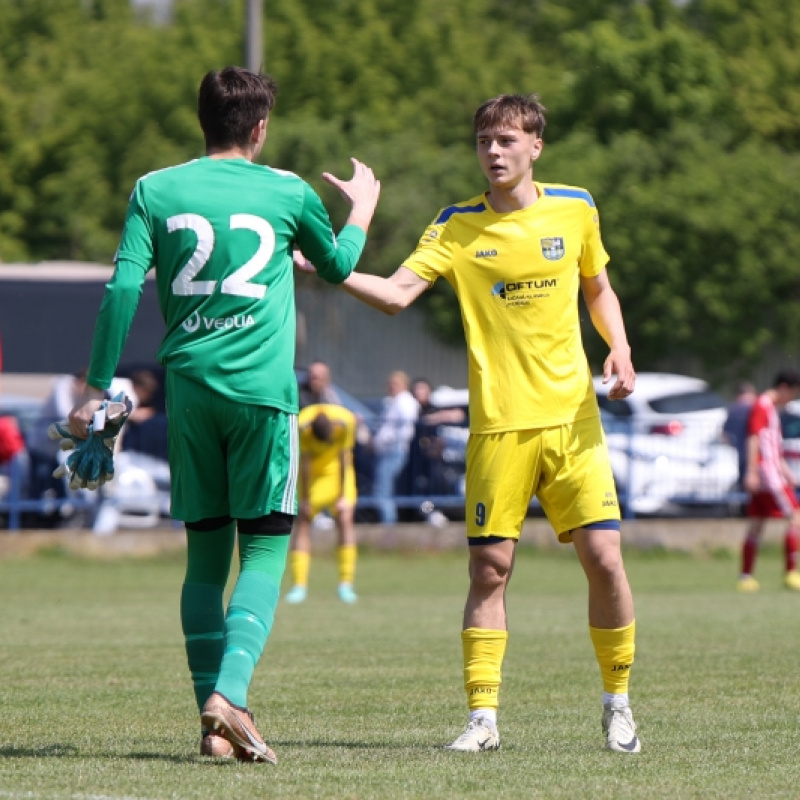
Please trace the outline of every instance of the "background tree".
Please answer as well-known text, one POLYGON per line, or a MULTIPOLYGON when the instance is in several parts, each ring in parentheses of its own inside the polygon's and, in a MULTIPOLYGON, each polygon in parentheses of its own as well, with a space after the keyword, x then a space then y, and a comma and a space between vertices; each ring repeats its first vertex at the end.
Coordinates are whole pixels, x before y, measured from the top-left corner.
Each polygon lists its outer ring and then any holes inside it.
MULTIPOLYGON (((800 322, 800 284, 794 264, 800 203, 800 6, 775 0, 535 0, 464 0, 456 5, 430 0, 271 0, 265 4, 264 68, 278 79, 280 91, 263 159, 278 167, 296 171, 319 190, 340 225, 346 209, 320 177, 323 170, 348 175, 352 155, 372 165, 385 185, 362 268, 388 275, 403 261, 439 207, 481 193, 485 183, 475 159, 470 117, 481 101, 502 92, 537 91, 549 108, 545 155, 536 168, 537 179, 586 186, 598 202, 613 280, 624 306, 639 368, 656 368, 677 353, 689 353, 720 379, 755 363, 770 344, 795 352, 800 322)), ((205 70, 243 61, 245 0, 175 0, 166 24, 134 10, 127 0, 4 0, 0 5, 0 260, 62 259, 111 261, 132 186, 140 174, 202 155, 202 138, 196 122, 196 84, 205 70)), ((440 282, 424 298, 432 328, 450 342, 462 337, 459 311, 449 287, 440 282)), ((595 363, 601 356, 600 341, 594 335, 585 337, 595 363)))

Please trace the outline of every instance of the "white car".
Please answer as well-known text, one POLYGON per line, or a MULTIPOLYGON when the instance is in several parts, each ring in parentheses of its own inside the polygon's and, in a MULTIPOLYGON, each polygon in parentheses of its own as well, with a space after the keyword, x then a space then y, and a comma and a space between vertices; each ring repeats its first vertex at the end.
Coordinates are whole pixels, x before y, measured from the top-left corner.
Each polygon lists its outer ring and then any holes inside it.
POLYGON ((718 440, 709 442, 697 437, 634 432, 630 421, 621 421, 601 409, 601 419, 605 430, 610 460, 621 503, 625 510, 636 515, 674 515, 705 507, 711 509, 722 508, 734 504, 733 495, 738 477, 738 458, 736 449, 718 440))
MULTIPOLYGON (((719 435, 726 415, 725 402, 701 380, 679 375, 645 373, 637 376, 636 391, 626 400, 609 401, 606 396, 610 385, 604 385, 599 377, 594 381, 609 450, 609 455, 621 501, 626 511, 641 515, 673 515, 705 507, 714 509, 730 505, 738 476, 738 463, 735 448, 723 443, 719 435)), ((440 433, 445 440, 442 459, 461 470, 460 490, 463 494, 464 453, 468 431, 462 426, 441 426, 440 433)), ((432 403, 439 407, 468 406, 468 390, 439 387, 431 396, 432 403)))
POLYGON ((657 373, 645 372, 637 374, 635 390, 628 398, 611 401, 607 395, 615 380, 604 384, 601 377, 594 377, 593 382, 600 407, 619 421, 629 421, 636 433, 653 434, 695 441, 710 442, 718 439, 727 414, 725 401, 701 379, 668 373, 657 373))
POLYGON ((639 514, 669 514, 703 506, 720 507, 732 504, 738 476, 736 449, 722 441, 721 432, 727 413, 726 403, 703 379, 675 374, 645 372, 637 374, 635 390, 628 398, 612 401, 607 397, 614 379, 605 384, 599 376, 593 380, 606 431, 610 455, 620 494, 626 501, 630 510, 639 514))

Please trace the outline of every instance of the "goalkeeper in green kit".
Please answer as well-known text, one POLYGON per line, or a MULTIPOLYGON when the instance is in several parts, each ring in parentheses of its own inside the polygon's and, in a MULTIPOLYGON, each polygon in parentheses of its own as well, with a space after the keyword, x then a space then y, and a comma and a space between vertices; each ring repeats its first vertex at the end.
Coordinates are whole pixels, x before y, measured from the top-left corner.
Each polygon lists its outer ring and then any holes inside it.
POLYGON ((154 267, 166 332, 157 357, 166 370, 172 515, 186 524, 188 557, 180 610, 188 661, 201 717, 201 753, 275 764, 277 758, 256 727, 246 701, 250 682, 272 627, 296 506, 298 389, 294 373, 295 319, 293 252, 296 248, 313 261, 322 280, 338 285, 352 272, 361 254, 381 189, 370 168, 353 158, 354 177, 346 182, 326 173, 323 178, 338 189, 351 208, 346 224, 335 236, 327 213, 315 190, 294 174, 253 163, 263 147, 277 89, 272 79, 234 66, 206 74, 199 88, 198 117, 206 141, 206 157, 140 177, 132 193, 112 278, 107 286, 96 323, 86 389, 69 416, 69 431, 79 444, 93 433, 92 424, 114 373, 138 303, 146 273, 154 267), (240 572, 226 610, 222 601, 238 532, 240 572))

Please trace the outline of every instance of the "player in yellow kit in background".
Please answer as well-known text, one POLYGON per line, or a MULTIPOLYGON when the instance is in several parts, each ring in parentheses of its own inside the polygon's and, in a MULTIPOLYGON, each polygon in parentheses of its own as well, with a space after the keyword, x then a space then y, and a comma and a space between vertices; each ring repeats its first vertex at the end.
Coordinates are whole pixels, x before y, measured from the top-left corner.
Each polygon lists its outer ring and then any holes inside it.
POLYGON ((354 603, 357 599, 353 586, 357 554, 357 548, 354 524, 354 511, 357 498, 355 471, 353 465, 353 453, 357 423, 355 415, 344 407, 332 404, 314 404, 302 409, 298 418, 300 450, 299 511, 290 546, 289 563, 294 586, 285 597, 287 603, 296 604, 306 600, 311 553, 310 531, 313 519, 323 511, 328 511, 334 519, 337 531, 337 558, 339 575, 338 596, 344 603, 354 603))
POLYGON ((610 348, 602 369, 605 382, 613 381, 608 397, 613 400, 626 397, 634 390, 635 374, 618 299, 609 281, 595 202, 585 189, 533 181, 533 164, 543 152, 544 108, 535 95, 503 95, 483 103, 473 117, 478 159, 490 187, 485 193, 442 209, 423 235, 414 253, 388 278, 354 272, 341 284, 347 292, 387 314, 399 313, 442 276, 457 294, 468 346, 470 425, 466 472, 466 513, 470 582, 463 620, 464 681, 470 714, 467 728, 447 749, 476 752, 500 748, 497 713, 501 670, 508 636, 505 599, 518 541, 531 497, 537 496, 560 542, 573 544, 588 581, 589 631, 602 679, 602 725, 607 749, 625 753, 639 752, 640 744, 628 699, 629 674, 634 655, 634 605, 622 558, 619 508, 589 365, 582 344, 578 304, 581 292, 595 327, 610 348))

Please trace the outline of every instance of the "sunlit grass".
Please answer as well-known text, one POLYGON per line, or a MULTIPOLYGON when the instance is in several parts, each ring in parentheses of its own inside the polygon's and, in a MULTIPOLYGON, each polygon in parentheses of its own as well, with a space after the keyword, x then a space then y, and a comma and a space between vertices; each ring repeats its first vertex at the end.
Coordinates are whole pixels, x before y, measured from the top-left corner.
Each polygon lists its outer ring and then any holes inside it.
POLYGON ((198 757, 199 724, 188 677, 177 610, 183 567, 181 556, 99 563, 56 553, 0 562, 0 712, 0 798, 468 798, 793 798, 800 797, 798 677, 800 597, 782 590, 779 553, 769 550, 758 563, 763 592, 750 596, 735 593, 736 559, 720 555, 701 559, 664 553, 626 554, 637 602, 638 648, 630 692, 645 749, 638 757, 610 754, 601 747, 598 673, 587 633, 584 580, 574 557, 566 547, 558 553, 520 552, 509 598, 510 635, 501 694, 502 751, 475 756, 445 752, 440 746, 460 732, 465 722, 459 629, 466 584, 465 553, 402 555, 364 553, 358 565, 359 603, 345 607, 335 597, 335 565, 329 556, 313 559, 309 600, 296 608, 281 603, 272 637, 254 679, 250 701, 260 728, 279 756, 278 767, 212 762, 198 757))

